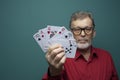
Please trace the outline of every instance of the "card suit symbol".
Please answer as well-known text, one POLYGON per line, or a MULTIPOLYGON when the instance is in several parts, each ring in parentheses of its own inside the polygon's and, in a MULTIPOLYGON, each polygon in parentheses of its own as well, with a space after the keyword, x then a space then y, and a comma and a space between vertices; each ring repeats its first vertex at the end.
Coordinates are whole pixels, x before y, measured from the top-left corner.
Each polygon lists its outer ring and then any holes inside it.
POLYGON ((68 52, 71 53, 71 51, 68 52))
POLYGON ((51 38, 56 34, 52 31, 50 35, 50 39, 51 38))
POLYGON ((71 47, 74 45, 70 44, 71 47))
POLYGON ((38 41, 42 40, 40 39, 42 38, 38 38, 38 41))
POLYGON ((67 51, 64 52, 67 53, 67 51))
POLYGON ((44 35, 41 36, 44 37, 44 35))
POLYGON ((65 53, 71 53, 71 47, 70 49, 66 48, 65 53))
POLYGON ((66 50, 68 49, 67 47, 66 50))
POLYGON ((58 33, 61 34, 61 31, 58 33))
POLYGON ((65 38, 68 38, 67 34, 66 36, 65 34, 65 38))
POLYGON ((65 53, 69 52, 68 51, 68 48, 65 48, 65 53))
POLYGON ((50 31, 47 31, 48 34, 50 34, 50 31))

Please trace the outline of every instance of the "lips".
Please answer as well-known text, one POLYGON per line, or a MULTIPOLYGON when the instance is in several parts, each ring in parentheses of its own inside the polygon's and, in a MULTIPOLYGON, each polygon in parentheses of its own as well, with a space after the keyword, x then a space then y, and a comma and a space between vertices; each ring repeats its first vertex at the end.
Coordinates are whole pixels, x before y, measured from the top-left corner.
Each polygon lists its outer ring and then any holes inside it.
POLYGON ((84 43, 88 42, 88 39, 80 39, 76 41, 79 43, 84 43))

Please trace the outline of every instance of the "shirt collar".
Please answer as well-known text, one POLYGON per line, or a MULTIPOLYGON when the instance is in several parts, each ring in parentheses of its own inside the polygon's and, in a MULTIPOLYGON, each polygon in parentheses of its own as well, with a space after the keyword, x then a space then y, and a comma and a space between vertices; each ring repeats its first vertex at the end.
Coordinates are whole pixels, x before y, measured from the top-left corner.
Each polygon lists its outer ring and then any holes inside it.
MULTIPOLYGON (((98 57, 96 49, 92 46, 90 46, 91 50, 91 54, 92 58, 94 57, 98 57)), ((82 55, 79 49, 77 49, 75 57, 75 61, 76 60, 82 57, 82 55)))

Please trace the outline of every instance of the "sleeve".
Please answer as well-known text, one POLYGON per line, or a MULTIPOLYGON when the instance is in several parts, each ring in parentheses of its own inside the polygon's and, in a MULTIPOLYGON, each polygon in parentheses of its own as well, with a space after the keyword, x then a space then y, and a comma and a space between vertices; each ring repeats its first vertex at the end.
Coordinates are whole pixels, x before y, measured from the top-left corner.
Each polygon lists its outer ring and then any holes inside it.
POLYGON ((43 77, 42 80, 67 80, 65 79, 64 78, 65 74, 64 69, 61 74, 56 76, 50 76, 49 73, 49 68, 48 71, 43 77))
POLYGON ((52 77, 47 74, 49 73, 47 73, 43 76, 42 80, 64 80, 61 75, 56 76, 52 77))
POLYGON ((117 72, 115 68, 115 67, 114 63, 111 56, 111 63, 112 73, 111 80, 119 80, 117 72))

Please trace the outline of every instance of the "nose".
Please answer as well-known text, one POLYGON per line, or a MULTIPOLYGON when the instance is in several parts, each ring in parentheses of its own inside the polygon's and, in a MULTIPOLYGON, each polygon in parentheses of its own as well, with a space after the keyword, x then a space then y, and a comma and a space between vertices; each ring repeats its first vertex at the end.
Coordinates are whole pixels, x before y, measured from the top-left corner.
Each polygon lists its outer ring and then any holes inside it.
POLYGON ((81 32, 81 36, 84 37, 85 35, 85 31, 83 29, 81 32))

